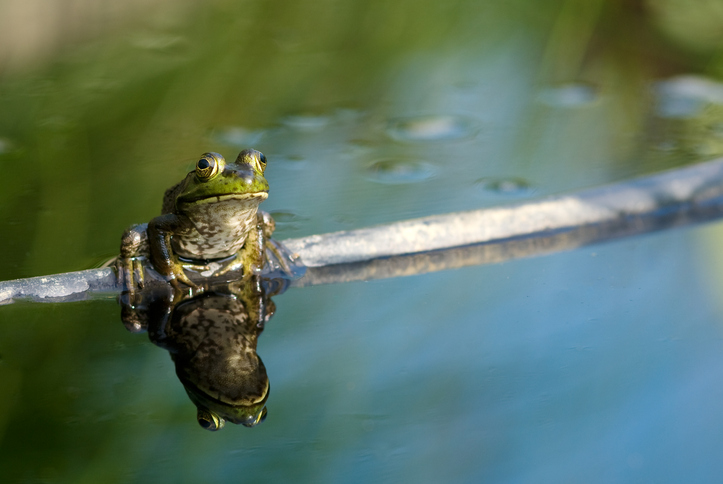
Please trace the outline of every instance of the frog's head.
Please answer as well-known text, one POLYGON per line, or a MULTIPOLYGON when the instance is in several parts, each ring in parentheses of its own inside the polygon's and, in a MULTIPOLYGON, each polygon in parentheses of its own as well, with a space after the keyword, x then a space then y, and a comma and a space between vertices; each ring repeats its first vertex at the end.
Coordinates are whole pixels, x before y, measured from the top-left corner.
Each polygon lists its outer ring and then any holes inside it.
POLYGON ((209 203, 215 203, 232 200, 257 204, 267 198, 269 187, 264 175, 266 164, 266 157, 258 151, 249 149, 241 152, 234 163, 227 164, 223 156, 215 152, 204 153, 196 164, 195 170, 187 175, 182 189, 176 200, 176 207, 182 210, 190 206, 209 203))
POLYGON ((212 431, 220 430, 224 425, 226 420, 249 427, 253 427, 264 421, 267 415, 266 403, 269 393, 268 379, 262 395, 258 395, 256 399, 249 399, 245 401, 230 402, 215 398, 209 395, 204 391, 183 381, 187 393, 197 408, 197 420, 204 429, 212 431))
POLYGON ((231 336, 221 342, 215 341, 204 341, 196 348, 196 352, 191 358, 182 358, 180 354, 172 355, 176 368, 176 372, 188 395, 198 409, 197 417, 200 425, 207 430, 217 430, 223 427, 225 421, 252 427, 262 422, 266 416, 265 406, 269 395, 270 385, 264 364, 255 351, 254 345, 249 345, 246 338, 237 339, 231 336))
MULTIPOLYGON (((226 418, 223 415, 225 414, 216 412, 202 406, 198 406, 197 419, 202 428, 211 431, 221 430, 224 427, 226 418)), ((240 423, 247 427, 253 427, 265 420, 267 415, 267 410, 265 406, 263 406, 254 413, 250 411, 240 419, 237 416, 234 423, 240 423)))

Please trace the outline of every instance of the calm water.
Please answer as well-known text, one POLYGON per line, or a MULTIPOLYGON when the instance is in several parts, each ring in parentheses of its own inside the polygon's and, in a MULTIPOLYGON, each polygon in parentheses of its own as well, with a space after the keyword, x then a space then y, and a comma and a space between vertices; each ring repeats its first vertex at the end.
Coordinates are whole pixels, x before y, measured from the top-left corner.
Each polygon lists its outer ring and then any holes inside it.
MULTIPOLYGON (((539 2, 519 0, 511 2, 240 2, 220 1, 174 10, 162 3, 154 10, 130 13, 106 32, 68 37, 52 55, 2 71, 0 86, 0 248, 0 280, 88 268, 116 253, 123 228, 158 214, 164 190, 180 179, 202 152, 213 150, 230 157, 249 145, 267 154, 271 198, 261 207, 275 214, 280 239, 519 201, 610 182, 717 157, 723 153, 723 91, 712 12, 701 1, 689 16, 672 2, 653 7, 641 2, 539 2)), ((601 482, 716 482, 723 473, 723 412, 723 304, 722 223, 712 223, 549 256, 399 279, 296 289, 274 298, 279 310, 261 335, 258 348, 271 382, 267 421, 253 429, 229 425, 217 434, 201 430, 167 353, 124 329, 115 300, 49 305, 18 304, 0 308, 0 465, 4 482, 601 482)))

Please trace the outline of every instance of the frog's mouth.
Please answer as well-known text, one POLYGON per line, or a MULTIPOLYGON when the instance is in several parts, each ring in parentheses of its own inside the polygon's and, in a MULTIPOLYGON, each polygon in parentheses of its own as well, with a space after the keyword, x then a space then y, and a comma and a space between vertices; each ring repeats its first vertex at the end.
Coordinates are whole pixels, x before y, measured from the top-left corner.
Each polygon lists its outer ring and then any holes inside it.
POLYGON ((204 197, 193 199, 183 200, 182 203, 187 204, 201 204, 216 203, 233 200, 244 201, 250 201, 254 200, 262 201, 268 198, 268 192, 264 191, 259 192, 238 194, 227 194, 204 197))

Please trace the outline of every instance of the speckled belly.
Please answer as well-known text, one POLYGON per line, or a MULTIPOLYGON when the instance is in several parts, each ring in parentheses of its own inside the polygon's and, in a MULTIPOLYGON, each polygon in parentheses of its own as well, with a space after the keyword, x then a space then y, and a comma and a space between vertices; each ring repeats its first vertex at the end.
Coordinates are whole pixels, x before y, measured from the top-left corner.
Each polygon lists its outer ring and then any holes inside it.
POLYGON ((226 257, 234 254, 241 249, 250 231, 256 222, 256 215, 258 208, 258 200, 239 200, 235 199, 200 205, 185 213, 195 226, 195 230, 187 234, 174 236, 172 240, 173 251, 181 257, 192 259, 209 259, 226 257))

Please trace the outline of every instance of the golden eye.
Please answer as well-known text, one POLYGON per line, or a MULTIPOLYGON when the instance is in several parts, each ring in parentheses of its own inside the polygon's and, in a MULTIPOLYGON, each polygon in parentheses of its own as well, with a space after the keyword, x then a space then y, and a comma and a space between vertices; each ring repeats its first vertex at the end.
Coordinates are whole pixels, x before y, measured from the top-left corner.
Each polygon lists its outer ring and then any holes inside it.
POLYGON ((250 415, 243 421, 240 423, 246 427, 253 427, 265 421, 267 415, 267 411, 266 407, 262 407, 264 408, 254 416, 250 415))
POLYGON ((256 170, 262 173, 265 171, 267 160, 264 154, 258 151, 252 149, 248 149, 241 152, 236 159, 236 163, 242 164, 247 164, 252 166, 256 170))
POLYGON ((212 178, 223 169, 225 162, 224 158, 219 153, 204 153, 196 164, 196 175, 202 180, 206 181, 212 178))
POLYGON ((225 420, 214 413, 206 409, 199 408, 197 414, 197 419, 202 428, 212 431, 217 431, 224 427, 225 420))

